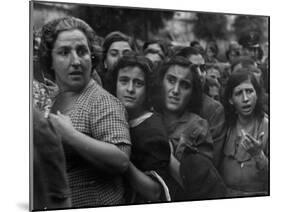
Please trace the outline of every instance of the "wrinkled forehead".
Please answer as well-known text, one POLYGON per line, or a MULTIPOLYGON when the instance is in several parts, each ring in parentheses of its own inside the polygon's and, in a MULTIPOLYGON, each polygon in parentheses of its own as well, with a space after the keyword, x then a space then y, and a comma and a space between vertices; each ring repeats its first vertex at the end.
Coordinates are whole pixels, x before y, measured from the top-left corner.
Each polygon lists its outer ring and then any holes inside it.
POLYGON ((81 31, 77 29, 75 29, 71 30, 63 31, 59 33, 54 45, 54 48, 62 46, 66 46, 76 44, 84 45, 88 46, 88 42, 86 37, 84 33, 81 31))
POLYGON ((253 85, 250 80, 251 79, 248 79, 244 81, 240 83, 240 84, 235 87, 234 87, 233 91, 236 92, 243 90, 249 89, 253 89, 255 90, 253 85))
POLYGON ((194 64, 197 65, 205 64, 205 61, 201 54, 197 54, 199 55, 192 55, 189 57, 189 61, 194 64))
POLYGON ((192 81, 193 78, 192 73, 190 69, 190 68, 182 66, 176 65, 171 65, 168 69, 166 73, 166 75, 170 75, 175 77, 179 79, 180 80, 187 80, 192 81))

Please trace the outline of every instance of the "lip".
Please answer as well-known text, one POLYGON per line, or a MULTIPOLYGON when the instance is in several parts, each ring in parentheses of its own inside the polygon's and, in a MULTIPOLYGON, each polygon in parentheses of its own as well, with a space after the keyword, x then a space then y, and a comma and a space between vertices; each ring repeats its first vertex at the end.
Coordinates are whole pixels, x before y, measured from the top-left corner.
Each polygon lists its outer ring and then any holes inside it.
POLYGON ((244 105, 243 107, 242 105, 242 109, 244 112, 248 112, 251 111, 252 107, 251 105, 244 105))
POLYGON ((177 103, 181 100, 180 99, 176 97, 171 96, 169 98, 168 96, 168 100, 171 102, 169 103, 177 103))
POLYGON ((132 102, 133 100, 134 102, 136 98, 129 96, 124 96, 124 98, 123 96, 124 100, 132 102))
POLYGON ((81 71, 72 71, 74 72, 70 72, 69 75, 72 76, 80 76, 84 73, 81 71))

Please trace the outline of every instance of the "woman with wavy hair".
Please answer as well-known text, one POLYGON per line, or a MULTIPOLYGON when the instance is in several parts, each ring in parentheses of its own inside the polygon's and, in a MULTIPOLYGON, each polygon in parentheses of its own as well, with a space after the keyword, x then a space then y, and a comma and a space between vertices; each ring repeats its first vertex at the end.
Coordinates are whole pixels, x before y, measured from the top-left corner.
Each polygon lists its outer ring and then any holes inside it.
POLYGON ((268 144, 269 140, 268 129, 268 118, 263 109, 262 89, 255 76, 247 69, 240 69, 231 75, 226 86, 224 100, 227 128, 228 128, 226 141, 224 147, 221 171, 224 180, 230 191, 229 196, 248 196, 268 193, 268 184, 267 180, 268 176, 268 144))
POLYGON ((151 68, 152 64, 151 61, 143 56, 140 56, 132 52, 131 52, 120 58, 113 72, 114 94, 124 105, 128 113, 128 115, 132 145, 131 162, 128 170, 126 174, 133 191, 139 195, 132 201, 136 202, 145 201, 153 202, 160 201, 169 201, 170 199, 169 190, 164 180, 168 177, 168 168, 170 157, 170 149, 166 132, 160 115, 152 111, 151 96, 153 88, 153 73, 151 68))
POLYGON ((208 122, 199 116, 202 105, 202 88, 200 78, 197 71, 197 67, 183 57, 177 56, 164 62, 159 71, 159 96, 156 102, 156 109, 161 113, 169 139, 172 152, 170 162, 170 172, 177 184, 173 184, 172 198, 175 200, 187 200, 225 197, 225 187, 213 163, 213 141, 209 129, 208 122))
POLYGON ((49 22, 43 26, 42 31, 41 43, 39 50, 39 59, 41 67, 52 76, 59 88, 59 93, 55 98, 49 118, 57 132, 61 135, 66 159, 66 169, 70 187, 73 207, 85 207, 107 205, 115 205, 125 203, 125 192, 122 175, 128 169, 130 151, 131 147, 128 126, 125 116, 125 110, 121 103, 97 84, 91 77, 95 51, 94 53, 93 45, 95 37, 95 33, 89 25, 80 19, 72 17, 64 17, 49 22))

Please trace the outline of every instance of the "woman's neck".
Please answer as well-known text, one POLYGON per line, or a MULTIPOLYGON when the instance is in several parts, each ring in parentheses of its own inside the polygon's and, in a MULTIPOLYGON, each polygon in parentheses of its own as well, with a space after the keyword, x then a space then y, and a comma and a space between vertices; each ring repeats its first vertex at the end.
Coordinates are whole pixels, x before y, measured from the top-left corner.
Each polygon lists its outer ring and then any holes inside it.
POLYGON ((252 124, 253 120, 254 120, 254 116, 253 115, 248 117, 243 116, 239 115, 238 114, 238 118, 237 120, 239 124, 243 127, 246 127, 252 124))
POLYGON ((78 94, 82 93, 84 89, 92 84, 93 84, 93 80, 91 78, 84 86, 78 87, 69 87, 65 86, 59 82, 56 82, 59 88, 59 93, 65 93, 70 92, 68 93, 78 94))

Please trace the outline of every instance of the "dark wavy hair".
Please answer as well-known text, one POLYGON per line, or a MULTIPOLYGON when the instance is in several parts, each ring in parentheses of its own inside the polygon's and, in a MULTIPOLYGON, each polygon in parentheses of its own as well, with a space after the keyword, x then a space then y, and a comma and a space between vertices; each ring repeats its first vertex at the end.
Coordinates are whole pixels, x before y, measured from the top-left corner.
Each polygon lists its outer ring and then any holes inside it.
POLYGON ((111 92, 112 94, 116 96, 117 85, 118 75, 120 70, 127 67, 138 67, 144 72, 145 78, 145 100, 144 104, 145 108, 149 110, 151 108, 152 104, 151 94, 153 90, 154 86, 153 84, 154 80, 154 75, 152 69, 152 63, 149 59, 134 52, 129 52, 119 59, 112 73, 113 81, 113 86, 111 92))
POLYGON ((92 58, 92 65, 95 64, 94 46, 96 33, 87 23, 80 19, 73 17, 62 17, 64 18, 59 18, 51 21, 44 25, 41 30, 41 42, 39 48, 39 59, 40 65, 44 72, 48 74, 51 78, 55 79, 55 74, 53 69, 51 68, 52 64, 52 51, 56 40, 60 32, 77 29, 84 33, 87 39, 92 58))
POLYGON ((203 92, 200 79, 197 70, 196 66, 194 65, 190 62, 185 57, 179 56, 175 56, 169 59, 168 59, 159 67, 157 79, 157 90, 161 95, 158 94, 154 100, 154 105, 156 110, 160 112, 162 112, 164 107, 164 103, 163 88, 163 80, 166 73, 171 66, 173 66, 177 65, 191 70, 192 76, 192 90, 193 88, 192 93, 190 101, 187 106, 186 110, 187 110, 194 113, 199 114, 202 107, 202 98, 203 92))
POLYGON ((165 41, 161 40, 150 40, 146 42, 145 42, 142 48, 142 50, 145 54, 147 51, 146 51, 148 47, 148 46, 154 44, 158 44, 162 51, 164 55, 160 55, 162 59, 165 59, 166 55, 167 57, 169 52, 168 45, 165 41))
POLYGON ((125 34, 119 31, 114 31, 110 33, 105 37, 102 47, 103 49, 102 63, 105 59, 108 51, 112 43, 122 41, 127 42, 133 51, 135 51, 137 50, 136 45, 132 38, 125 34))
POLYGON ((229 101, 232 97, 234 88, 238 86, 240 84, 248 80, 250 80, 256 92, 257 96, 257 100, 255 108, 253 112, 254 112, 255 117, 256 117, 260 120, 264 117, 263 102, 263 91, 261 86, 257 81, 254 75, 246 68, 242 68, 231 74, 229 78, 225 88, 223 102, 225 110, 225 114, 227 126, 230 127, 235 125, 238 117, 238 115, 235 108, 229 101))

